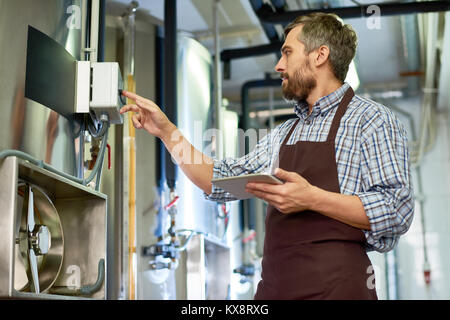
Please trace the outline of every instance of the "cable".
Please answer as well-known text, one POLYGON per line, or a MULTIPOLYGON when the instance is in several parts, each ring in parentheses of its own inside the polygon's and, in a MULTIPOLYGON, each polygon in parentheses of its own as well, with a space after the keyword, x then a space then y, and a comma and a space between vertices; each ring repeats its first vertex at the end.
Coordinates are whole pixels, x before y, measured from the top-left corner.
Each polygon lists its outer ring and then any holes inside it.
POLYGON ((88 129, 90 134, 93 138, 98 139, 104 136, 109 127, 109 118, 108 114, 101 114, 100 118, 99 118, 101 126, 100 129, 97 130, 94 125, 90 120, 88 123, 88 129))
MULTIPOLYGON (((97 161, 90 175, 87 179, 83 179, 75 177, 71 175, 61 171, 47 164, 43 160, 39 160, 28 154, 24 152, 17 150, 6 149, 0 152, 0 159, 12 156, 28 161, 33 164, 72 181, 81 184, 85 186, 92 181, 98 172, 102 164, 101 161, 97 161)), ((100 154, 103 156, 105 152, 107 142, 109 125, 108 125, 101 144, 100 154)))

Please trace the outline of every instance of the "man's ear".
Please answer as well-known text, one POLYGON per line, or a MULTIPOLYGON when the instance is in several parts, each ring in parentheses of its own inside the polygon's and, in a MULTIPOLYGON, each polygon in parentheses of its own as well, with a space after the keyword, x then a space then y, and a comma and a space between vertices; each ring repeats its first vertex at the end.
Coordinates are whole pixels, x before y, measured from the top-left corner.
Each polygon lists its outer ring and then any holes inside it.
POLYGON ((320 67, 323 65, 328 62, 330 51, 328 46, 322 45, 316 50, 315 51, 315 57, 314 62, 316 67, 320 67))

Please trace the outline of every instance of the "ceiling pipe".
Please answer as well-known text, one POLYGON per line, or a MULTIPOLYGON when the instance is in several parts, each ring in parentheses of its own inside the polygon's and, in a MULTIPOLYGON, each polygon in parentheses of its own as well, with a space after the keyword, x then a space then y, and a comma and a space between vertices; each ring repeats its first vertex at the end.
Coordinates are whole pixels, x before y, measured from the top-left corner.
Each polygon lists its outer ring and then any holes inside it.
MULTIPOLYGON (((257 15, 261 14, 270 16, 271 15, 275 14, 275 12, 272 7, 268 4, 265 3, 264 4, 262 0, 250 0, 250 3, 254 11, 257 15)), ((270 42, 273 42, 281 40, 280 39, 277 31, 273 25, 269 23, 266 23, 261 20, 261 25, 264 31, 270 42)))
POLYGON ((246 48, 238 49, 233 49, 223 50, 220 55, 222 61, 229 61, 231 60, 254 56, 264 55, 276 52, 279 52, 283 43, 282 41, 277 41, 279 42, 274 42, 269 44, 250 47, 246 48))
MULTIPOLYGON (((230 62, 232 59, 248 57, 258 55, 271 54, 276 53, 278 60, 281 56, 279 50, 281 47, 281 40, 277 30, 272 24, 261 21, 261 26, 270 43, 269 45, 258 46, 251 48, 247 48, 251 50, 244 53, 237 51, 230 50, 222 52, 220 56, 221 59, 224 63, 224 79, 230 79, 231 75, 231 67, 230 62)), ((269 15, 275 14, 275 12, 284 12, 284 4, 285 0, 271 0, 274 5, 275 11, 269 4, 265 3, 261 0, 249 0, 250 4, 256 15, 263 13, 269 15)))
MULTIPOLYGON (((364 6, 334 8, 301 10, 293 11, 289 11, 274 13, 267 13, 262 11, 256 12, 260 20, 267 23, 284 23, 292 21, 299 16, 317 12, 334 13, 338 15, 342 18, 360 18, 369 17, 374 14, 372 10, 366 11, 370 5, 362 5, 364 6)), ((421 13, 435 12, 450 11, 450 1, 446 0, 444 1, 433 1, 406 3, 371 4, 380 7, 380 16, 388 16, 421 13)), ((236 59, 269 54, 280 51, 283 41, 263 45, 236 49, 223 50, 221 54, 221 60, 227 62, 236 59)))
POLYGON ((408 14, 446 11, 450 11, 450 1, 446 0, 442 1, 430 1, 418 2, 396 3, 385 3, 373 4, 350 7, 331 8, 321 9, 314 9, 290 11, 274 13, 271 14, 263 11, 257 12, 257 14, 260 20, 265 23, 284 23, 292 21, 299 16, 305 15, 316 12, 334 13, 343 19, 350 18, 360 18, 369 17, 374 14, 372 8, 374 6, 378 7, 380 16, 388 16, 408 14))

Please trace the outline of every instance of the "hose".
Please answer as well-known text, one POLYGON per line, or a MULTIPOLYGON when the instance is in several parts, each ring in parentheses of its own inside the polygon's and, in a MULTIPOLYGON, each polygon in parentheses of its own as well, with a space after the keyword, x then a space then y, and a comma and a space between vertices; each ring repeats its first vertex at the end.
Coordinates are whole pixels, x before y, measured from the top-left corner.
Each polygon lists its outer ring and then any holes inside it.
POLYGON ((89 296, 100 290, 101 287, 104 281, 105 275, 105 259, 100 259, 98 266, 98 275, 95 284, 82 286, 81 288, 75 289, 71 289, 68 287, 56 287, 49 289, 50 293, 54 294, 65 295, 78 296, 82 295, 85 296, 89 296))
MULTIPOLYGON (((98 172, 102 164, 102 161, 96 161, 93 169, 89 177, 85 179, 78 178, 66 173, 59 170, 47 164, 43 160, 39 160, 24 152, 17 150, 6 149, 0 152, 0 159, 12 156, 28 161, 33 164, 39 167, 61 176, 65 178, 85 186, 92 181, 98 172)), ((105 133, 103 138, 100 150, 101 158, 103 158, 106 148, 108 133, 109 125, 108 125, 105 133)))

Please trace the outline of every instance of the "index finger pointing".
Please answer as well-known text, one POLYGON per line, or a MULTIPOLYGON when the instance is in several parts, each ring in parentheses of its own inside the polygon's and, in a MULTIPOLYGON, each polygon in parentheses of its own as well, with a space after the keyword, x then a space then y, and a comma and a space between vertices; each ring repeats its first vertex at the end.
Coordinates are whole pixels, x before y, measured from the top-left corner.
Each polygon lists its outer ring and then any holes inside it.
POLYGON ((144 98, 134 93, 124 90, 122 91, 122 95, 126 97, 135 101, 139 99, 141 100, 145 100, 144 98))

